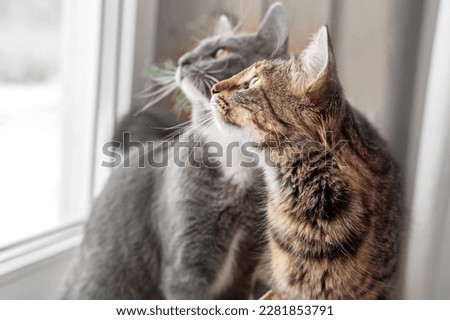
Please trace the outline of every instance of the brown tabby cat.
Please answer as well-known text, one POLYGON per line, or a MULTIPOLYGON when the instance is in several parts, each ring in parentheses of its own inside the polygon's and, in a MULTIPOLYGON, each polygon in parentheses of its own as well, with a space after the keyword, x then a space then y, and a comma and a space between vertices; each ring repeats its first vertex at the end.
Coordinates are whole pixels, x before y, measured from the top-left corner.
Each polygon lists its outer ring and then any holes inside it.
POLYGON ((216 84, 212 89, 212 102, 216 120, 224 131, 245 141, 253 141, 255 148, 265 159, 264 168, 269 193, 268 216, 268 270, 274 292, 286 299, 377 299, 388 298, 392 292, 398 262, 401 221, 401 195, 398 169, 388 152, 385 144, 370 124, 346 102, 337 74, 334 57, 326 26, 322 27, 302 54, 289 60, 261 61, 231 78, 216 84))

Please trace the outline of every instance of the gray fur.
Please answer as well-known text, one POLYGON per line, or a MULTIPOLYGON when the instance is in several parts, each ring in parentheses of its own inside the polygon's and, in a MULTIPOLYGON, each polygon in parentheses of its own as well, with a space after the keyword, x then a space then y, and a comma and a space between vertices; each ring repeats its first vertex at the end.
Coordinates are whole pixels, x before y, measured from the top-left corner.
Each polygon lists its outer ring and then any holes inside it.
MULTIPOLYGON (((85 234, 76 265, 63 296, 72 299, 189 299, 229 298, 240 299, 249 298, 254 278, 254 269, 258 261, 263 240, 263 225, 265 202, 265 187, 259 169, 239 168, 211 168, 206 162, 199 167, 188 166, 181 169, 170 160, 177 146, 173 146, 165 153, 163 147, 153 151, 161 157, 168 157, 168 168, 138 167, 136 156, 130 168, 118 168, 113 173, 95 204, 86 225, 85 234), (222 274, 224 266, 231 257, 232 277, 218 287, 217 280, 222 274), (230 250, 232 242, 236 244, 234 253, 230 250)), ((179 138, 185 141, 190 133, 196 134, 201 145, 207 142, 216 141, 224 144, 213 123, 202 122, 210 117, 209 100, 211 83, 204 80, 204 74, 208 72, 218 80, 226 79, 258 60, 284 54, 287 48, 286 23, 281 5, 277 4, 270 8, 259 33, 243 35, 219 35, 202 41, 197 48, 180 58, 177 80, 183 90, 193 104, 193 125, 179 138), (220 47, 228 48, 231 52, 226 58, 219 60, 211 59, 211 54, 220 47), (194 85, 193 91, 185 86, 187 80, 194 85), (276 27, 264 24, 279 21, 276 27), (279 34, 284 37, 280 42, 279 34)), ((186 159, 199 159, 204 157, 200 148, 191 153, 185 148, 180 150, 186 159)))

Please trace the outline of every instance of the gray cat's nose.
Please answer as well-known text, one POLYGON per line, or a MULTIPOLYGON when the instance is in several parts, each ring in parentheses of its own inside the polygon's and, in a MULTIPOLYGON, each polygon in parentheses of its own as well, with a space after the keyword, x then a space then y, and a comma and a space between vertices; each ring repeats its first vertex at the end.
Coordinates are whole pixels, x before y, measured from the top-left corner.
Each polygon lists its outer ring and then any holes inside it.
POLYGON ((192 61, 190 58, 183 56, 178 59, 178 65, 180 66, 184 66, 189 65, 193 62, 192 61))

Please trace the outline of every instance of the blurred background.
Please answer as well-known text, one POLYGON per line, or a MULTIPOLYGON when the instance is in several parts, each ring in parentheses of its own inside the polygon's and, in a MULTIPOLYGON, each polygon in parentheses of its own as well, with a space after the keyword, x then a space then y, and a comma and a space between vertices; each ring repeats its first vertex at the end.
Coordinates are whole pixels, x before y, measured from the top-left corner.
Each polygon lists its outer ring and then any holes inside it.
MULTIPOLYGON (((81 238, 81 230, 92 200, 101 188, 110 171, 102 166, 101 146, 111 137, 118 120, 131 109, 138 110, 147 102, 136 97, 148 84, 150 65, 173 61, 196 45, 196 40, 211 34, 215 20, 224 13, 244 32, 255 31, 272 0, 228 0, 224 1, 194 0, 0 0, 0 299, 57 298, 62 277, 81 238)), ((389 144, 404 173, 407 212, 409 217, 407 241, 404 246, 400 299, 450 299, 450 113, 450 3, 445 0, 391 0, 368 1, 346 0, 284 0, 290 28, 290 52, 300 52, 313 32, 326 23, 330 28, 340 76, 349 101, 369 118, 389 144)), ((172 110, 173 102, 166 98, 157 107, 172 110)))

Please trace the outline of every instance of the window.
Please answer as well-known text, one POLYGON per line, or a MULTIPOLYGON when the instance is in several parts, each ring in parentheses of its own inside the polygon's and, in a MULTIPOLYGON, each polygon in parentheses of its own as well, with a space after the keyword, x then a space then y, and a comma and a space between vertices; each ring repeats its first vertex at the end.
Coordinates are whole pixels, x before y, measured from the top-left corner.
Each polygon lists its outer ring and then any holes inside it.
POLYGON ((88 212, 91 186, 92 148, 95 107, 95 93, 97 82, 99 12, 100 2, 47 0, 36 1, 30 0, 19 1, 5 0, 0 2, 0 36, 2 43, 0 51, 0 143, 3 151, 0 160, 0 192, 2 199, 0 203, 0 249, 74 223, 84 218, 88 212))
POLYGON ((61 191, 62 122, 63 118, 62 101, 62 84, 63 78, 61 62, 62 44, 62 10, 63 3, 56 0, 38 1, 17 1, 7 0, 1 2, 0 35, 3 43, 0 49, 0 99, 2 103, 0 110, 0 144, 4 151, 0 161, 0 191, 3 198, 0 205, 0 247, 32 235, 45 231, 58 225, 61 221, 59 210, 61 191))
POLYGON ((81 239, 82 224, 90 210, 92 199, 100 191, 110 172, 109 168, 102 167, 102 144, 110 138, 117 118, 127 112, 132 103, 133 93, 141 91, 145 81, 139 74, 146 62, 153 60, 154 38, 158 2, 154 0, 143 1, 131 0, 22 0, 0 0, 0 37, 2 41, 0 48, 0 144, 2 148, 0 166, 0 299, 58 298, 63 276, 81 239))

